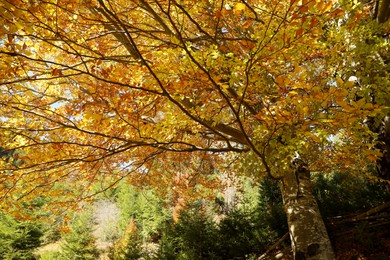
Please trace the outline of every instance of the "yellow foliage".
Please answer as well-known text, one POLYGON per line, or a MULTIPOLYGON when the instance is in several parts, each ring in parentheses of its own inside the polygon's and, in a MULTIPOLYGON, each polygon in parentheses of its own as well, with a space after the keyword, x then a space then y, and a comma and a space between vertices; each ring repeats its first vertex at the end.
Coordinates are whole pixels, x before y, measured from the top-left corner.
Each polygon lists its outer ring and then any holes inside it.
MULTIPOLYGON (((93 196, 93 184, 99 181, 102 190, 115 185, 123 177, 133 184, 156 186, 162 194, 171 193, 174 202, 181 198, 186 201, 221 185, 220 181, 210 178, 215 173, 230 173, 234 165, 240 163, 236 156, 257 162, 259 173, 285 172, 290 161, 277 158, 289 158, 296 150, 306 155, 311 165, 332 169, 338 168, 334 145, 344 146, 346 157, 342 162, 347 166, 365 167, 368 163, 360 158, 367 144, 358 138, 369 140, 369 132, 362 122, 367 117, 382 113, 382 105, 374 106, 367 97, 353 102, 355 93, 366 93, 371 86, 360 86, 337 75, 341 71, 350 71, 354 62, 348 52, 360 50, 356 47, 366 41, 352 35, 359 21, 348 9, 342 10, 332 1, 270 1, 266 0, 238 1, 127 1, 123 0, 95 1, 66 0, 62 1, 1 1, 0 49, 1 147, 4 151, 17 150, 21 158, 2 156, 1 166, 7 177, 1 177, 0 196, 2 203, 21 203, 42 194, 58 197, 58 204, 79 201, 93 196), (349 139, 333 145, 332 136, 349 131, 349 139), (334 18, 346 20, 337 25, 334 18)), ((370 58, 378 51, 372 48, 370 58)), ((374 155, 366 154, 374 163, 374 155)))

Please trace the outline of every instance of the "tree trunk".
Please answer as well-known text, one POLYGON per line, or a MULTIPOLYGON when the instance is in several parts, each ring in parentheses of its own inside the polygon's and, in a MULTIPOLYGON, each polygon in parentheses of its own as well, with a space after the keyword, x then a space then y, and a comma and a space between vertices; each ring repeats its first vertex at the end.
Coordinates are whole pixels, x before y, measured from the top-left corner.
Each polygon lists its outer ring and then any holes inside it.
POLYGON ((389 19, 390 15, 390 0, 376 0, 375 4, 375 8, 374 19, 375 19, 380 23, 384 23, 389 19))
POLYGON ((300 162, 294 161, 294 171, 290 174, 282 179, 282 184, 281 188, 289 229, 292 247, 294 255, 294 259, 298 260, 319 259, 324 260, 335 259, 334 253, 332 247, 326 228, 319 210, 318 205, 312 191, 310 173, 305 164, 300 159, 300 162))
MULTIPOLYGON (((369 125, 370 129, 374 132, 378 134, 378 141, 379 141, 377 146, 383 154, 382 158, 378 159, 378 168, 380 177, 386 180, 390 180, 390 113, 386 113, 388 114, 383 118, 380 126, 376 128, 373 124, 369 125)), ((375 5, 375 11, 373 19, 377 19, 378 23, 383 23, 387 22, 390 18, 390 0, 376 0, 375 5)), ((390 57, 386 51, 382 57, 384 63, 388 66, 390 62, 390 57)), ((388 98, 383 105, 389 106, 390 104, 388 98)), ((383 38, 385 36, 387 34, 383 33, 383 38)))
POLYGON ((377 168, 379 173, 379 177, 386 180, 390 180, 390 113, 387 114, 389 115, 387 115, 382 119, 381 124, 378 128, 370 127, 370 130, 378 134, 378 144, 375 146, 383 153, 382 157, 378 160, 377 164, 377 168))

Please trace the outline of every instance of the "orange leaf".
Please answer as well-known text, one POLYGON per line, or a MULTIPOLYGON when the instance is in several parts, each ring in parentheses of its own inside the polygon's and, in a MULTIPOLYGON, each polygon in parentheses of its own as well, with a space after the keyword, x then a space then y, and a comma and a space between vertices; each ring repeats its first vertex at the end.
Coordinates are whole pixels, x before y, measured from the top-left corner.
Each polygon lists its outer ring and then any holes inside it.
POLYGON ((308 6, 304 5, 305 6, 300 7, 299 12, 304 13, 308 11, 308 6))
POLYGON ((340 9, 337 9, 333 11, 329 14, 331 17, 337 17, 342 16, 346 13, 344 11, 340 9))
POLYGON ((248 20, 241 26, 245 29, 249 28, 252 24, 253 22, 253 20, 248 20))
POLYGON ((318 23, 318 22, 317 18, 313 17, 311 21, 310 26, 311 28, 317 25, 318 23))
POLYGON ((297 30, 296 33, 296 37, 298 37, 303 34, 304 30, 305 29, 301 28, 297 30))

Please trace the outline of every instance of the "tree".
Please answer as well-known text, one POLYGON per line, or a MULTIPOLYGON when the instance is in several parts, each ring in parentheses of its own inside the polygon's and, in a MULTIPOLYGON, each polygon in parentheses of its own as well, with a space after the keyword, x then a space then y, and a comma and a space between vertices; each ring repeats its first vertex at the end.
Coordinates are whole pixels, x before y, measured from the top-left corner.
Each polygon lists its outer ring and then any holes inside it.
MULTIPOLYGON (((0 5, 0 39, 3 44, 0 48, 1 126, 2 151, 19 151, 18 156, 23 163, 11 164, 5 160, 0 163, 2 169, 0 194, 2 203, 27 200, 42 192, 49 196, 58 197, 58 204, 92 197, 89 187, 95 182, 105 180, 102 190, 108 189, 124 178, 134 183, 157 186, 170 191, 180 204, 193 194, 213 185, 209 173, 228 171, 240 173, 229 165, 255 168, 254 176, 267 176, 280 180, 294 254, 297 259, 334 259, 330 242, 310 186, 310 171, 328 172, 336 169, 362 173, 382 155, 375 145, 375 135, 363 121, 368 118, 377 118, 385 113, 383 103, 372 102, 365 85, 358 85, 343 74, 353 66, 351 55, 364 42, 367 35, 374 35, 373 23, 369 22, 369 10, 358 4, 330 1, 270 1, 266 0, 214 1, 139 0, 135 1, 76 0, 27 2, 20 0, 5 0, 0 5), (54 185, 64 182, 68 185, 54 185)), ((369 48, 361 50, 370 61, 380 61, 376 54, 382 49, 388 50, 388 42, 380 38, 369 48)), ((389 72, 385 72, 376 76, 384 85, 376 90, 385 98, 389 72)), ((366 62, 361 68, 372 66, 366 62)))
POLYGON ((77 260, 88 259, 92 260, 98 258, 99 252, 95 244, 95 238, 93 235, 92 219, 93 219, 91 212, 84 212, 73 217, 73 221, 71 224, 71 232, 64 237, 64 243, 62 246, 61 251, 60 258, 67 259, 77 260))
POLYGON ((34 251, 41 245, 41 239, 43 235, 42 229, 42 225, 35 223, 31 223, 26 221, 22 222, 15 221, 11 216, 7 215, 0 211, 0 251, 1 259, 17 259, 26 260, 35 259, 34 255, 34 251))
MULTIPOLYGON (((379 148, 383 155, 382 157, 378 159, 378 170, 381 175, 384 179, 390 180, 390 115, 388 110, 379 120, 371 120, 370 129, 374 132, 378 134, 378 141, 377 147, 379 148), (380 122, 378 125, 378 121, 380 122)), ((383 0, 381 1, 377 0, 375 3, 375 7, 373 17, 376 20, 381 24, 385 23, 389 20, 390 16, 390 2, 387 0, 383 0)), ((374 85, 379 85, 383 84, 380 79, 382 77, 378 77, 375 75, 381 74, 381 76, 388 75, 389 71, 389 66, 390 58, 388 53, 384 48, 383 51, 379 53, 384 65, 387 70, 377 70, 370 73, 371 78, 370 83, 374 85)), ((379 37, 388 38, 389 33, 385 26, 383 30, 378 32, 375 36, 379 37)), ((388 98, 384 97, 379 93, 379 101, 382 105, 389 106, 389 102, 388 98)), ((373 95, 377 95, 377 91, 374 87, 372 90, 373 95)))

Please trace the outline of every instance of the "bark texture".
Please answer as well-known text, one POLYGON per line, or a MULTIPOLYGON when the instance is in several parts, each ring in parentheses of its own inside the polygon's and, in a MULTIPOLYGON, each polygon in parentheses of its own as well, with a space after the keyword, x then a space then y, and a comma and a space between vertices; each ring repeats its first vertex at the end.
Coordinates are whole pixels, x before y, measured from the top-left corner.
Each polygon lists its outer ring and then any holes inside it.
POLYGON ((335 258, 333 250, 326 228, 319 210, 318 205, 312 191, 312 187, 310 177, 310 173, 306 166, 302 161, 297 160, 293 162, 295 171, 282 179, 282 192, 289 230, 295 260, 311 260, 330 260, 335 258))
MULTIPOLYGON (((369 125, 370 129, 374 132, 378 134, 378 143, 377 148, 379 148, 383 154, 382 158, 379 159, 377 164, 380 177, 386 180, 390 180, 390 112, 384 118, 383 116, 381 123, 378 127, 374 125, 369 125)), ((387 22, 390 18, 390 0, 376 0, 375 7, 375 11, 373 19, 377 20, 379 24, 387 22)), ((388 53, 382 53, 381 56, 384 63, 388 66, 390 62, 390 57, 388 53)), ((382 37, 389 37, 389 32, 384 32, 382 37)), ((385 102, 386 107, 390 105, 390 101, 388 98, 385 102)))
POLYGON ((378 133, 378 139, 379 143, 377 144, 377 148, 379 148, 383 155, 378 161, 377 166, 380 178, 387 180, 390 180, 390 113, 382 119, 380 127, 376 129, 371 128, 372 131, 378 133))
POLYGON ((374 18, 375 19, 380 23, 384 23, 389 19, 390 15, 390 0, 377 0, 376 2, 374 18))

